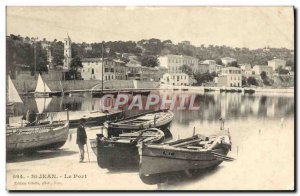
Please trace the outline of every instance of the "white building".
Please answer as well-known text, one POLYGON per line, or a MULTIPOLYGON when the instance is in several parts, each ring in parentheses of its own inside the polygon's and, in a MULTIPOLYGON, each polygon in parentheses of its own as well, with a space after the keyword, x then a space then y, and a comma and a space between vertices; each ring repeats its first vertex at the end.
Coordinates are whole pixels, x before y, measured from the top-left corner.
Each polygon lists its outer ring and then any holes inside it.
POLYGON ((66 37, 64 40, 64 58, 63 67, 64 69, 68 69, 70 68, 70 64, 72 59, 71 50, 71 45, 72 43, 70 38, 69 35, 67 39, 66 37))
POLYGON ((242 64, 240 65, 241 71, 243 76, 248 76, 252 75, 252 68, 250 64, 242 64))
POLYGON ((201 74, 205 73, 209 73, 210 71, 210 65, 209 64, 205 64, 201 62, 200 64, 199 62, 198 68, 195 72, 201 73, 201 74))
POLYGON ((270 76, 271 75, 273 74, 273 68, 269 66, 265 65, 255 65, 254 67, 253 65, 252 72, 254 72, 255 75, 259 75, 263 72, 267 72, 265 73, 270 76))
POLYGON ((177 86, 185 86, 189 84, 189 76, 187 74, 183 73, 165 73, 161 79, 161 83, 164 84, 172 85, 177 86))
MULTIPOLYGON (((81 69, 81 75, 84 80, 102 80, 102 58, 86 58, 81 60, 83 66, 81 69)), ((115 73, 114 67, 106 64, 104 66, 104 72, 103 74, 104 80, 114 80, 115 78, 115 73)))
POLYGON ((201 63, 202 64, 208 64, 209 65, 208 69, 209 73, 212 73, 217 71, 217 65, 215 60, 206 60, 201 63))
POLYGON ((242 78, 241 69, 236 67, 224 67, 226 68, 222 68, 221 74, 218 76, 217 81, 217 86, 222 87, 241 87, 242 85, 242 78))
POLYGON ((233 58, 229 57, 223 57, 225 58, 221 58, 222 63, 226 66, 231 63, 234 62, 238 61, 237 60, 233 58))
POLYGON ((171 73, 179 73, 181 72, 180 68, 182 65, 186 65, 190 66, 193 70, 193 71, 197 71, 198 67, 198 59, 190 56, 178 55, 166 55, 164 56, 160 56, 158 59, 160 66, 163 67, 168 68, 170 74, 171 73))
POLYGON ((284 68, 286 65, 286 61, 281 59, 276 59, 275 57, 275 59, 268 61, 268 66, 271 67, 272 67, 273 71, 274 71, 280 67, 284 68))
POLYGON ((221 65, 216 64, 216 72, 217 74, 221 74, 221 73, 223 66, 221 65))

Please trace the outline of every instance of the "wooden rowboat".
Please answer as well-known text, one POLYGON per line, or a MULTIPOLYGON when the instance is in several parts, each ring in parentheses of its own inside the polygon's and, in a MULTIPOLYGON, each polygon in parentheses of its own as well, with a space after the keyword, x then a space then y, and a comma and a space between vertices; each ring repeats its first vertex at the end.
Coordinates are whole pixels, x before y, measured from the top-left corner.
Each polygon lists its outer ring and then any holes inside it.
MULTIPOLYGON (((104 111, 106 112, 98 111, 70 111, 69 114, 69 120, 70 128, 74 128, 79 126, 79 122, 81 118, 85 120, 85 126, 87 127, 98 126, 103 125, 103 123, 110 119, 112 120, 122 118, 123 114, 121 110, 114 110, 110 111, 104 111)), ((43 119, 39 121, 44 122, 48 122, 53 121, 55 122, 60 121, 65 118, 65 112, 61 111, 62 112, 49 112, 43 115, 43 119)))
POLYGON ((153 111, 133 116, 123 119, 111 122, 105 122, 104 125, 107 129, 108 137, 115 136, 115 137, 119 136, 119 134, 126 132, 133 132, 149 128, 156 128, 160 129, 164 131, 168 129, 174 117, 174 113, 170 111, 158 110, 160 111, 153 111))
POLYGON ((62 123, 56 123, 43 125, 39 125, 26 127, 7 127, 6 136, 6 148, 7 152, 14 152, 35 151, 47 149, 57 149, 63 146, 68 138, 69 128, 69 123, 67 120, 65 123, 61 122, 62 123))
MULTIPOLYGON (((164 132, 158 129, 154 128, 149 128, 151 129, 147 129, 135 132, 129 133, 120 134, 119 137, 104 138, 102 134, 98 134, 96 139, 97 143, 97 160, 99 167, 109 169, 116 168, 133 167, 138 168, 139 160, 139 156, 138 151, 137 144, 141 142, 148 143, 148 144, 161 143, 164 139, 164 132)), ((95 142, 91 141, 91 146, 95 146, 95 142)))
POLYGON ((220 134, 207 137, 200 135, 196 135, 192 137, 165 144, 156 145, 150 144, 139 144, 140 166, 139 175, 142 181, 147 184, 156 184, 158 179, 160 180, 171 174, 178 172, 193 172, 199 170, 215 168, 224 161, 232 161, 233 159, 226 156, 231 147, 231 142, 229 133, 220 133, 220 134))

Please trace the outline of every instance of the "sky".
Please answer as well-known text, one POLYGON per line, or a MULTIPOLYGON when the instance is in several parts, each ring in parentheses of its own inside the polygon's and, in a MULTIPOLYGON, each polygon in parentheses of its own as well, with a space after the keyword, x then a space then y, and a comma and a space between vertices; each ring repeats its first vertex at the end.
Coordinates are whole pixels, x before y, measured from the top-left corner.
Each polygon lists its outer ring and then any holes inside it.
POLYGON ((73 42, 85 42, 89 43, 105 41, 116 41, 120 40, 125 41, 129 40, 136 41, 143 39, 157 38, 163 40, 169 39, 176 43, 186 40, 197 46, 203 45, 224 45, 234 47, 246 47, 251 49, 267 47, 284 48, 294 49, 294 16, 293 7, 113 7, 7 7, 7 34, 19 34, 22 36, 37 37, 40 39, 45 38, 48 40, 63 40, 69 34, 73 42))

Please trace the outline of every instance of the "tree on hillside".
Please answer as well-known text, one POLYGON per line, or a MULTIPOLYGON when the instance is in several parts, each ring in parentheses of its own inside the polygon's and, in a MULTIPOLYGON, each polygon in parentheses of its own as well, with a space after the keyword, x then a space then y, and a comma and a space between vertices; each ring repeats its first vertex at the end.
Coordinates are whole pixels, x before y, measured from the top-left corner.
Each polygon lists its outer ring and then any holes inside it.
POLYGON ((221 65, 223 64, 221 60, 222 59, 217 59, 216 62, 216 64, 221 65))
POLYGON ((265 71, 262 71, 260 75, 262 80, 263 80, 267 79, 267 75, 265 71))
POLYGON ((208 72, 204 73, 196 73, 195 72, 194 77, 197 82, 197 85, 202 85, 204 83, 213 81, 214 77, 218 76, 217 75, 215 72, 211 73, 208 72))
POLYGON ((247 80, 245 76, 242 76, 242 85, 243 87, 247 85, 247 80))
POLYGON ((290 72, 289 71, 283 68, 282 67, 281 65, 277 70, 279 75, 286 75, 290 72))
POLYGON ((63 65, 64 53, 64 46, 63 42, 59 41, 58 43, 56 40, 54 40, 51 45, 51 51, 53 58, 52 62, 54 67, 58 66, 62 66, 63 65))
POLYGON ((235 67, 239 68, 239 66, 237 62, 235 61, 234 61, 230 63, 226 66, 235 67))
POLYGON ((157 57, 152 55, 145 55, 140 57, 140 61, 142 66, 151 67, 155 67, 159 65, 159 63, 157 57))
POLYGON ((271 85, 271 83, 268 76, 267 75, 265 71, 263 71, 263 73, 262 71, 260 75, 264 85, 269 86, 271 85))
POLYGON ((77 55, 76 57, 72 58, 70 65, 71 70, 73 70, 77 72, 79 68, 83 67, 82 64, 82 63, 79 57, 77 55))
POLYGON ((286 65, 287 67, 291 67, 291 70, 294 71, 294 60, 290 60, 290 59, 286 61, 286 65))
POLYGON ((152 38, 148 40, 143 40, 136 42, 145 49, 145 54, 152 55, 158 55, 160 54, 162 49, 163 49, 163 42, 162 44, 161 40, 154 38, 152 38))
POLYGON ((180 66, 180 68, 179 68, 182 72, 188 74, 186 75, 192 76, 193 75, 193 71, 191 67, 187 65, 183 64, 185 65, 180 66))
POLYGON ((80 59, 80 57, 76 56, 73 58, 72 59, 70 65, 70 69, 68 73, 66 75, 66 80, 79 79, 81 78, 80 74, 78 74, 78 69, 82 67, 82 63, 80 59))
POLYGON ((164 40, 162 43, 163 45, 168 44, 172 44, 172 41, 170 40, 164 40))
MULTIPOLYGON (((46 66, 50 63, 47 60, 47 54, 46 50, 42 49, 41 43, 40 42, 36 44, 36 71, 39 72, 46 72, 48 71, 48 67, 46 66)), ((30 67, 34 68, 33 66, 30 67)))
POLYGON ((247 81, 248 85, 252 85, 257 86, 258 84, 257 80, 255 78, 250 76, 250 77, 247 78, 247 81))

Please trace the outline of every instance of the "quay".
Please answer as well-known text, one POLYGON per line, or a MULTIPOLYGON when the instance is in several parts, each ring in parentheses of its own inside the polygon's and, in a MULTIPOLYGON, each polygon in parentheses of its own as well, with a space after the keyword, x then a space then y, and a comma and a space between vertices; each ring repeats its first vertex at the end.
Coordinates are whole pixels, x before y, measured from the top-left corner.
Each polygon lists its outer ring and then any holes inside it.
MULTIPOLYGON (((73 90, 63 91, 53 91, 49 93, 50 98, 51 96, 76 95, 81 95, 85 93, 89 93, 96 97, 101 96, 107 94, 111 94, 116 95, 120 93, 137 95, 138 94, 142 95, 146 95, 150 94, 151 91, 163 90, 182 91, 187 91, 200 93, 217 92, 227 92, 246 93, 250 91, 252 92, 249 94, 257 93, 261 94, 262 93, 278 93, 283 94, 287 93, 290 94, 294 94, 294 88, 262 88, 256 87, 258 88, 244 87, 246 88, 240 87, 214 87, 192 86, 162 86, 158 88, 146 88, 134 89, 130 88, 116 89, 103 89, 103 91, 99 89, 94 90, 92 89, 73 90)), ((34 96, 34 92, 21 92, 20 95, 25 96, 30 96, 28 97, 34 96)))
POLYGON ((224 87, 204 86, 178 86, 166 85, 162 85, 159 90, 169 90, 182 91, 201 92, 201 93, 208 92, 235 92, 244 93, 248 91, 253 91, 256 93, 283 93, 294 94, 294 88, 272 88, 252 87, 224 87))

